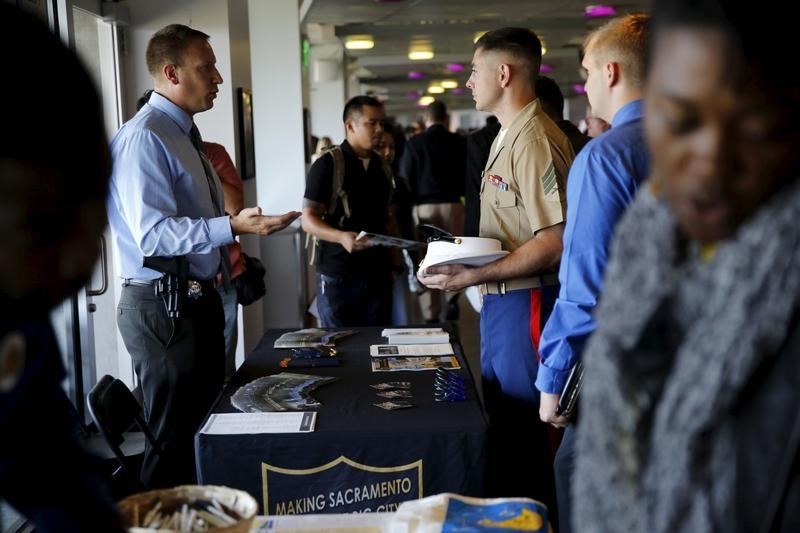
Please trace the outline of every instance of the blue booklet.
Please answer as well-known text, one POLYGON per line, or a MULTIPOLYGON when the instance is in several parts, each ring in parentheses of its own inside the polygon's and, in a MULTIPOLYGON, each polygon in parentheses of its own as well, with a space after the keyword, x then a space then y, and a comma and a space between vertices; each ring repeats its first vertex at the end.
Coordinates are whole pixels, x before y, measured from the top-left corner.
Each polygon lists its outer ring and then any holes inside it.
POLYGON ((487 503, 469 503, 460 499, 450 498, 445 519, 442 528, 442 533, 460 533, 482 531, 506 532, 515 530, 542 533, 548 533, 548 519, 547 508, 542 504, 532 500, 515 499, 500 500, 493 503, 489 500, 483 500, 487 503))

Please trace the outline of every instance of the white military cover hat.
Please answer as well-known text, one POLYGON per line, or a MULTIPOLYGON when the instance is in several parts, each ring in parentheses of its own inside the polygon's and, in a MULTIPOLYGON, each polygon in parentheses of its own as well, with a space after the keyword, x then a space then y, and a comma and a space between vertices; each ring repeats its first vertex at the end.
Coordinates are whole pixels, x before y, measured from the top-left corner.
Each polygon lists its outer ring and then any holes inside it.
POLYGON ((426 256, 420 264, 420 268, 426 268, 432 266, 452 264, 462 264, 474 266, 480 266, 496 260, 511 252, 501 250, 501 243, 498 239, 481 237, 454 237, 452 242, 439 240, 428 243, 426 256))

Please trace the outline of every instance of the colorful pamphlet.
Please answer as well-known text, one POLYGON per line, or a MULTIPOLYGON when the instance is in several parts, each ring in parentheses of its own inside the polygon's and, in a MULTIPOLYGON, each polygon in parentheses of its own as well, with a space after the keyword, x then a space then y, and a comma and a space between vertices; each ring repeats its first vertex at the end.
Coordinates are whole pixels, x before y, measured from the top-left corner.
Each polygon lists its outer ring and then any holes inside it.
POLYGON ((452 345, 447 342, 442 344, 397 344, 375 345, 370 346, 370 356, 375 357, 404 356, 430 356, 453 355, 454 351, 452 345))
POLYGON ((451 369, 461 369, 460 365, 456 357, 452 356, 434 356, 424 357, 378 357, 372 359, 372 368, 373 372, 398 371, 411 371, 434 370, 438 368, 451 369))

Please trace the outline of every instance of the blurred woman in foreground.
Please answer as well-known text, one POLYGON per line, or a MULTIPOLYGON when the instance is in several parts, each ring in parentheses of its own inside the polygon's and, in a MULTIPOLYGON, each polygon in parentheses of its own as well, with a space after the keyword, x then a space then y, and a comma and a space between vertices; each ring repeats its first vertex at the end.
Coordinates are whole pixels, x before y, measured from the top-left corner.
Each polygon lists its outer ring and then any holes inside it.
POLYGON ((577 469, 573 483, 577 531, 665 532, 670 531, 800 531, 800 477, 796 471, 800 430, 800 180, 800 93, 796 68, 780 59, 781 50, 790 49, 798 4, 783 4, 779 12, 721 0, 663 0, 655 4, 645 119, 654 170, 651 188, 643 190, 617 229, 607 281, 598 314, 599 328, 586 348, 586 369, 577 444, 577 469))

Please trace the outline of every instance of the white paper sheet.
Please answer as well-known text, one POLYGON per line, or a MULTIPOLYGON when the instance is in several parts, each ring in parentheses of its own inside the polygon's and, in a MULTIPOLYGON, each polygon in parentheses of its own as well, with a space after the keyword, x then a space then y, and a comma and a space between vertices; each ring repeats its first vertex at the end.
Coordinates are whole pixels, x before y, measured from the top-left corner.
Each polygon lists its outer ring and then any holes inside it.
POLYGON ((268 412, 266 413, 226 413, 212 414, 199 433, 221 435, 275 433, 301 433, 314 431, 317 412, 268 412))

